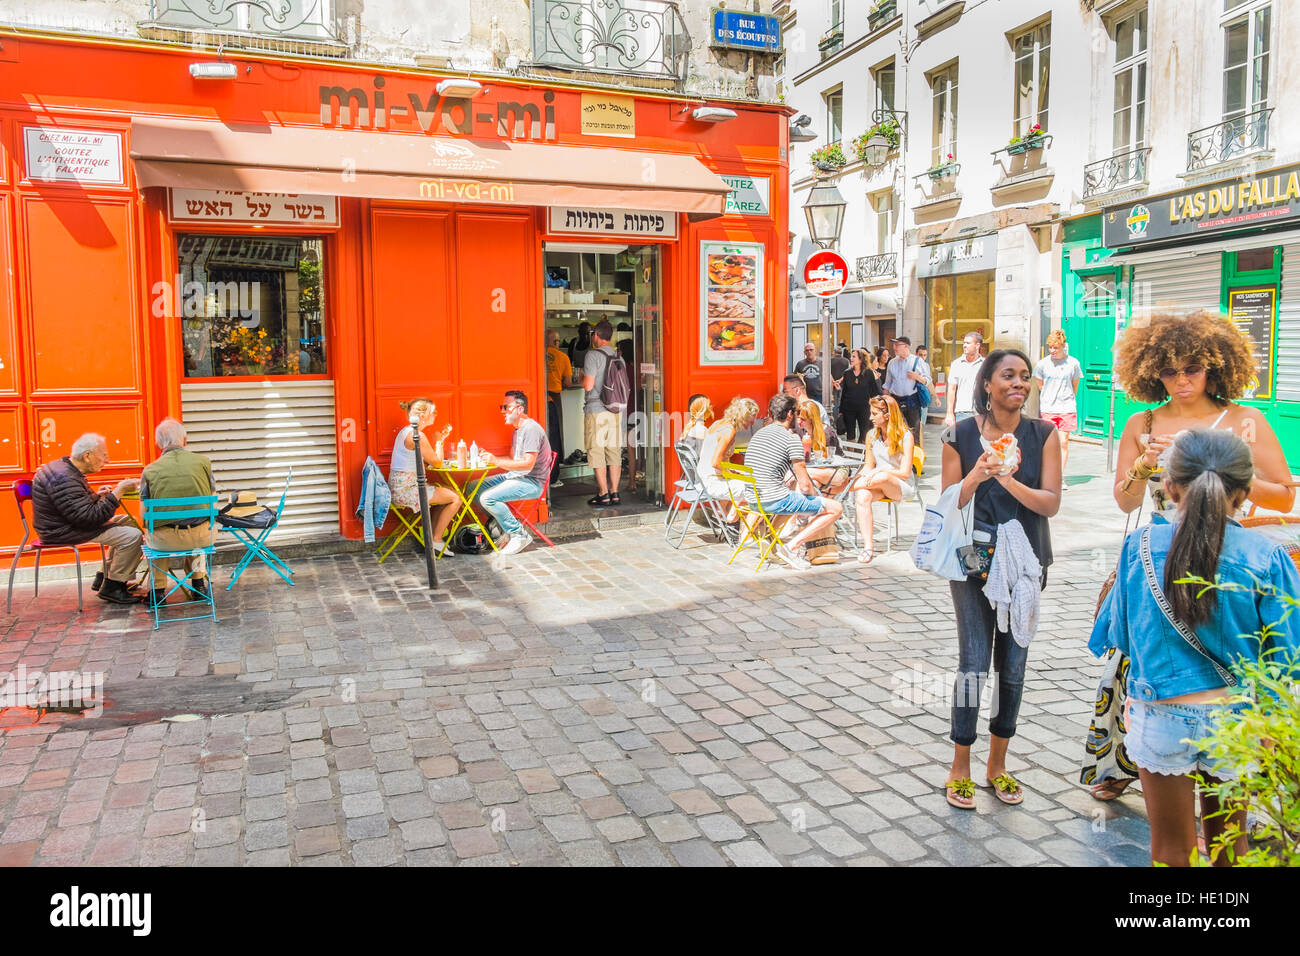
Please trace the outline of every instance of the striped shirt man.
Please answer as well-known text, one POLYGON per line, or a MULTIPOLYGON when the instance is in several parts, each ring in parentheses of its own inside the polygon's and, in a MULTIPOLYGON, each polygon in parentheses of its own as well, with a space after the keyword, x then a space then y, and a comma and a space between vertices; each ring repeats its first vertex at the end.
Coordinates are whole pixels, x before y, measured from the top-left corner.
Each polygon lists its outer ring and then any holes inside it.
POLYGON ((778 424, 768 424, 753 435, 745 452, 745 462, 753 471, 760 501, 764 506, 783 499, 791 492, 784 482, 790 475, 792 462, 805 460, 802 442, 792 431, 778 424))

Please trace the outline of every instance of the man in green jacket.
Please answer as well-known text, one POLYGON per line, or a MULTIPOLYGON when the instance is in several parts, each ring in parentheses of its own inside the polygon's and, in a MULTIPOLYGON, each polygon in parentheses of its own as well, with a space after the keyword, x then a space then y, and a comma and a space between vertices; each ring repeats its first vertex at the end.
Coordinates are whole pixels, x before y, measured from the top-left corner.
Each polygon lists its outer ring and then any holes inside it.
MULTIPOLYGON (((140 485, 141 499, 181 498, 213 495, 215 487, 209 458, 186 449, 187 433, 182 424, 168 417, 157 426, 154 436, 161 455, 144 470, 140 485)), ((208 519, 183 519, 170 522, 156 520, 149 546, 162 550, 188 550, 209 547, 216 528, 210 529, 208 519)), ((183 566, 186 573, 194 571, 188 585, 192 591, 207 593, 208 587, 205 561, 202 555, 170 559, 167 563, 174 569, 183 566)), ((155 562, 152 569, 153 602, 159 604, 167 593, 168 576, 161 562, 155 562)))

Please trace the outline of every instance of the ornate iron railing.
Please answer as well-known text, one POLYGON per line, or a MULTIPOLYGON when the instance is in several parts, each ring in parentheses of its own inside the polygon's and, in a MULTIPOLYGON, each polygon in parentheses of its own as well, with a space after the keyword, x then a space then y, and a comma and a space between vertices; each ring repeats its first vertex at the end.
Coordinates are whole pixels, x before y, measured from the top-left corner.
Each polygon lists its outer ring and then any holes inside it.
POLYGON ((573 70, 684 79, 691 39, 676 3, 669 0, 535 0, 532 4, 533 56, 535 64, 573 70))
POLYGON ((856 276, 858 281, 864 282, 877 277, 896 275, 897 253, 885 253, 872 256, 860 257, 856 261, 856 276))
POLYGON ((188 30, 227 33, 241 33, 287 39, 338 41, 334 17, 334 0, 150 0, 153 24, 188 30))
POLYGON ((1082 196, 1083 200, 1125 186, 1147 183, 1147 166, 1151 147, 1146 147, 1128 151, 1084 166, 1084 186, 1082 196))
POLYGON ((1212 126, 1191 132, 1188 137, 1187 158, 1187 171, 1197 170, 1228 161, 1234 157, 1267 149, 1270 120, 1274 109, 1268 108, 1230 118, 1212 126))

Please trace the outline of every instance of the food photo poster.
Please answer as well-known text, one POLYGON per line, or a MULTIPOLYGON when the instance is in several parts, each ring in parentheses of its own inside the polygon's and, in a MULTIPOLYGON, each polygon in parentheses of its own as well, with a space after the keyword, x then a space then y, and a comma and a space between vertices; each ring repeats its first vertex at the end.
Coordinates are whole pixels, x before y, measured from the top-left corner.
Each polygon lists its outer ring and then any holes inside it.
POLYGON ((701 288, 701 339, 700 361, 702 365, 757 365, 763 362, 763 245, 754 243, 701 242, 702 277, 701 288))

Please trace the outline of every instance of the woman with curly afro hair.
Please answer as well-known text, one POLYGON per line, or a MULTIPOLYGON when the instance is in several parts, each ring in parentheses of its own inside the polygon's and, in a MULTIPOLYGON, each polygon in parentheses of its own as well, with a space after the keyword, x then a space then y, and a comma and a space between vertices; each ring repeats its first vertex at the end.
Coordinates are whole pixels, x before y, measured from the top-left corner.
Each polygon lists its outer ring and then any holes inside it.
MULTIPOLYGON (((1207 311, 1183 312, 1162 310, 1136 317, 1119 342, 1115 372, 1117 382, 1131 398, 1159 406, 1130 416, 1121 436, 1113 496, 1123 513, 1138 511, 1149 489, 1152 510, 1172 519, 1176 509, 1161 480, 1177 435, 1192 429, 1229 429, 1246 441, 1252 451, 1254 475, 1248 498, 1262 508, 1286 512, 1292 508, 1295 496, 1284 454, 1273 430, 1257 409, 1234 403, 1255 383, 1256 369, 1250 343, 1226 317, 1207 311)), ((1116 799, 1138 775, 1125 747, 1123 722, 1117 718, 1125 706, 1128 659, 1112 647, 1106 657, 1081 778, 1096 800, 1116 799)))
POLYGON ((1235 404, 1255 382, 1256 370, 1250 343, 1226 317, 1204 310, 1193 312, 1159 311, 1135 318, 1119 343, 1115 373, 1118 383, 1133 400, 1163 405, 1130 416, 1121 435, 1114 498, 1125 514, 1138 509, 1149 486, 1155 511, 1173 510, 1158 478, 1177 433, 1194 428, 1222 428, 1232 430, 1251 446, 1256 472, 1249 499, 1264 509, 1289 512, 1296 498, 1284 454, 1273 430, 1258 409, 1235 404))

